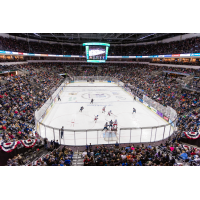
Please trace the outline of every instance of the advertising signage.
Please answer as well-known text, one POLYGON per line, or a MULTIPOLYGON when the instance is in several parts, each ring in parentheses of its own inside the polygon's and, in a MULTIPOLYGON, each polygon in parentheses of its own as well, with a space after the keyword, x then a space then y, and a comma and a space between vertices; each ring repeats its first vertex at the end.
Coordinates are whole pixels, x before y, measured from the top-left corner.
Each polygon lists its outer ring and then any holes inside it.
POLYGON ((168 122, 169 120, 169 118, 165 116, 162 117, 168 122))
POLYGON ((159 111, 157 109, 157 114, 161 117, 163 118, 163 114, 159 111))
POLYGON ((172 123, 172 122, 169 118, 169 123, 172 124, 170 125, 174 127, 174 123, 172 123))
MULTIPOLYGON (((128 59, 135 58, 167 58, 184 57, 200 57, 200 53, 187 53, 183 54, 178 54, 160 55, 151 55, 139 56, 141 55, 133 56, 106 56, 109 58, 130 58, 128 59)), ((59 57, 86 57, 82 55, 57 55, 39 54, 30 53, 14 52, 10 51, 0 50, 0 54, 7 55, 18 55, 29 56, 33 56, 54 57, 58 56, 59 57)), ((97 43, 93 42, 91 43, 85 43, 82 45, 87 47, 92 46, 102 46, 107 47, 107 50, 105 51, 108 51, 108 49, 110 46, 110 44, 106 43, 97 43)))

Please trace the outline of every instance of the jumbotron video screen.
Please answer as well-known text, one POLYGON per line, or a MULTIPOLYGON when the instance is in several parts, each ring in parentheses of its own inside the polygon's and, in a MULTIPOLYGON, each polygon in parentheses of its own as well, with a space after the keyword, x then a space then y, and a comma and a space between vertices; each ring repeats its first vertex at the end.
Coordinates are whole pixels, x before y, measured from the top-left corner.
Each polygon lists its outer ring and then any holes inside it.
POLYGON ((83 46, 85 46, 86 52, 86 56, 87 62, 105 62, 107 59, 108 51, 110 44, 104 43, 84 43, 83 46))
POLYGON ((106 46, 89 46, 89 60, 105 60, 106 56, 106 46))

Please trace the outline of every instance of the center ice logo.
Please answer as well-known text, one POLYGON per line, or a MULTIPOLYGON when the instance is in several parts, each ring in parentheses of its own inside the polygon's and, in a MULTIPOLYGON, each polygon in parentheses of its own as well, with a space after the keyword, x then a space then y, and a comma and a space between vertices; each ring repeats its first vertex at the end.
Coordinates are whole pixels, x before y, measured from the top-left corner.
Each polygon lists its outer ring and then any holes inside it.
POLYGON ((85 93, 81 95, 82 98, 87 99, 93 99, 91 98, 96 99, 102 99, 100 100, 105 99, 106 99, 110 97, 110 95, 105 93, 85 93))
POLYGON ((106 98, 106 94, 95 94, 95 98, 106 98))

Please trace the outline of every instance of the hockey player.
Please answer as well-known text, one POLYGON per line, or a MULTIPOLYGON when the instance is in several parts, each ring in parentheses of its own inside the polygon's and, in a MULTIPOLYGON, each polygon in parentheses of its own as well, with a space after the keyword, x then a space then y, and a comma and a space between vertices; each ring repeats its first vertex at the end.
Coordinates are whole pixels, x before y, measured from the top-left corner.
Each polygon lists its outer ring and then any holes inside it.
POLYGON ((136 109, 134 107, 133 109, 133 113, 131 114, 136 113, 136 109))
POLYGON ((58 96, 58 101, 61 101, 61 99, 59 95, 58 96))
POLYGON ((111 129, 113 125, 113 121, 111 120, 109 123, 109 127, 111 127, 111 129))
POLYGON ((105 111, 106 106, 105 105, 102 109, 102 113, 106 112, 105 111))
POLYGON ((81 107, 79 112, 83 112, 81 111, 85 108, 83 106, 81 107))
POLYGON ((112 113, 112 112, 111 109, 108 113, 109 117, 112 113))
POLYGON ((117 119, 116 119, 113 124, 113 127, 116 128, 117 128, 117 119))
POLYGON ((102 131, 106 129, 107 130, 109 129, 107 128, 108 124, 107 121, 105 125, 104 126, 104 127, 102 131))
POLYGON ((98 115, 94 117, 96 118, 94 120, 96 124, 97 118, 98 120, 98 115))
POLYGON ((92 98, 90 104, 93 104, 93 100, 94 101, 92 98))

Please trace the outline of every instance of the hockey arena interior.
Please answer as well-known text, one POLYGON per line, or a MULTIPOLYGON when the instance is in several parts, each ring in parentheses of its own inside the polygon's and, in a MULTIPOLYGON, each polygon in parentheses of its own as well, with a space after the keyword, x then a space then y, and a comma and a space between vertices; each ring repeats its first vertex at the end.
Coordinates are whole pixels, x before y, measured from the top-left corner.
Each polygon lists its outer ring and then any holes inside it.
POLYGON ((199 166, 200 161, 200 33, 176 33, 79 33, 0 33, 0 166, 7 166, 199 166))

